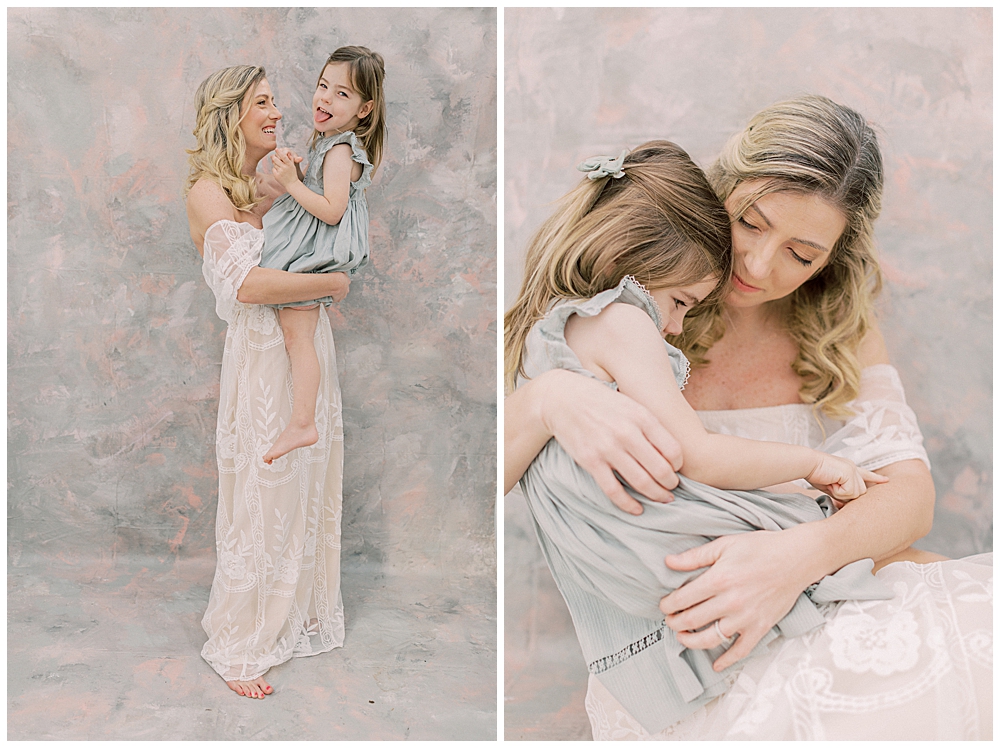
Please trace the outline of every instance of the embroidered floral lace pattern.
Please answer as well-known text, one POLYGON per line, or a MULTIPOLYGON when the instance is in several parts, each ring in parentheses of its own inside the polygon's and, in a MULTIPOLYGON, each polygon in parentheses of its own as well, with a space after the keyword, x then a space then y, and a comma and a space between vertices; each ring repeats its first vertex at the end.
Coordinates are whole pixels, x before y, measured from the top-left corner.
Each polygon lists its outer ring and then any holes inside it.
MULTIPOLYGON (((897 593, 892 600, 853 602, 823 606, 828 625, 802 637, 772 641, 767 653, 747 661, 728 692, 680 722, 653 736, 644 731, 592 674, 585 703, 595 740, 709 740, 713 739, 776 740, 870 740, 988 739, 992 738, 992 553, 932 564, 892 563, 877 575, 897 593)), ((881 365, 863 370, 861 398, 855 403, 856 416, 843 423, 824 421, 825 435, 806 405, 699 413, 710 431, 819 447, 875 469, 904 459, 926 459, 916 419, 906 404, 898 374, 891 366, 881 365)))
POLYGON ((229 323, 223 356, 216 447, 220 479, 216 534, 218 564, 203 625, 209 637, 201 654, 225 680, 252 680, 290 657, 317 654, 343 645, 344 621, 340 589, 340 552, 343 438, 340 395, 332 334, 323 309, 314 341, 322 369, 317 408, 318 443, 295 451, 267 465, 260 459, 291 417, 292 384, 280 326, 273 308, 239 303, 235 295, 250 269, 259 261, 264 232, 242 223, 219 221, 205 233, 203 274, 216 296, 218 315, 229 323))

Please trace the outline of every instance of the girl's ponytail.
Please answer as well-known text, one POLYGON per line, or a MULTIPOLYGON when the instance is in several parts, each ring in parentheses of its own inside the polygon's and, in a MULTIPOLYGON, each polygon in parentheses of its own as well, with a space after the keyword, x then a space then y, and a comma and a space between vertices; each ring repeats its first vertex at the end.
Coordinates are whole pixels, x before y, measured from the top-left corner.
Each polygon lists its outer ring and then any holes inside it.
POLYGON ((535 234, 526 252, 525 273, 520 293, 504 319, 505 391, 512 391, 524 369, 524 346, 532 325, 546 314, 553 301, 560 298, 587 298, 616 285, 626 275, 632 275, 649 289, 688 285, 715 275, 722 283, 728 279, 731 260, 731 234, 727 213, 700 170, 682 149, 667 141, 653 141, 628 154, 620 168, 625 174, 584 180, 558 203, 556 211, 535 234))
POLYGON ((526 252, 524 280, 518 297, 504 318, 505 392, 513 392, 518 374, 523 370, 523 350, 528 333, 534 323, 545 315, 553 298, 577 296, 572 280, 565 271, 566 264, 554 255, 567 245, 574 229, 595 204, 605 187, 606 179, 596 180, 585 179, 559 201, 557 211, 546 220, 531 241, 526 252))

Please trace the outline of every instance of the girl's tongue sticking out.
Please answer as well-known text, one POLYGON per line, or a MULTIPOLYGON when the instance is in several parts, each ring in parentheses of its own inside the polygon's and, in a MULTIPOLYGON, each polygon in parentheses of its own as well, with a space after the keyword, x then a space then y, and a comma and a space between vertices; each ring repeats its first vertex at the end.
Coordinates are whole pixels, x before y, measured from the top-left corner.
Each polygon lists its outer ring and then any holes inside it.
POLYGON ((314 115, 314 121, 318 123, 324 122, 330 119, 332 115, 322 109, 318 108, 317 109, 314 115))

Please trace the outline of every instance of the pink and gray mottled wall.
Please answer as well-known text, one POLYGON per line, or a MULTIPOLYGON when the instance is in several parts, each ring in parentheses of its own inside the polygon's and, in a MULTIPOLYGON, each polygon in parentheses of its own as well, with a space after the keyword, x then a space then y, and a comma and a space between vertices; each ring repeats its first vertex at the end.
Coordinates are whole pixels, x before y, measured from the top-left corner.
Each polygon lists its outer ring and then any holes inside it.
MULTIPOLYGON (((992 549, 992 12, 988 9, 677 9, 509 9, 505 12, 504 105, 504 288, 506 308, 516 295, 526 244, 558 198, 582 178, 574 166, 586 158, 662 138, 681 144, 703 167, 710 164, 728 138, 763 106, 802 93, 818 93, 852 106, 878 125, 887 174, 883 213, 877 225, 877 241, 887 283, 878 309, 882 331, 925 435, 938 497, 934 529, 920 546, 952 557, 992 549)), ((513 492, 505 499, 505 727, 507 739, 589 739, 590 732, 583 706, 587 675, 569 617, 539 551, 524 500, 513 492)))
POLYGON ((677 141, 701 165, 708 166, 726 141, 761 107, 801 93, 818 93, 853 107, 877 125, 885 159, 887 178, 882 215, 876 225, 878 247, 887 282, 878 313, 882 330, 924 434, 938 495, 935 527, 922 546, 953 557, 992 548, 992 12, 988 9, 642 9, 626 11, 575 9, 508 9, 505 14, 505 307, 518 291, 524 247, 555 201, 581 178, 574 165, 591 155, 616 153, 657 137, 677 141))
POLYGON ((382 166, 370 191, 372 264, 358 276, 333 321, 344 397, 346 434, 344 562, 387 573, 495 579, 494 511, 496 462, 496 15, 494 9, 284 9, 24 9, 8 11, 8 501, 10 562, 16 567, 31 556, 58 566, 59 557, 141 555, 164 558, 212 557, 217 476, 213 449, 221 354, 225 334, 188 233, 182 193, 194 121, 193 96, 198 83, 217 68, 239 63, 263 64, 284 114, 278 141, 305 152, 314 83, 327 54, 343 44, 363 44, 384 54, 389 138, 382 166))

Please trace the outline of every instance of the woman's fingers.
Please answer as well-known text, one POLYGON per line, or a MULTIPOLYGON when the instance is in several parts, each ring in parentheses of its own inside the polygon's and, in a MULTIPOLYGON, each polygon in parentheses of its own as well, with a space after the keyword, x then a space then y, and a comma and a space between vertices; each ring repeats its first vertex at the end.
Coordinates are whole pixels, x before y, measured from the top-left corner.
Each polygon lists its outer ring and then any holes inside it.
MULTIPOLYGON (((665 615, 664 623, 679 635, 697 633, 717 620, 727 615, 734 615, 731 611, 727 613, 723 601, 717 597, 709 597, 700 603, 673 614, 665 615)), ((702 641, 705 637, 699 637, 694 641, 702 641)))
POLYGON ((693 631, 684 631, 676 632, 677 641, 688 649, 712 649, 733 642, 733 637, 739 632, 730 622, 715 618, 699 630, 693 631), (718 620, 719 627, 726 639, 721 639, 715 625, 718 620))
POLYGON ((681 466, 681 449, 673 437, 646 408, 590 378, 575 376, 566 379, 542 404, 541 419, 546 429, 578 464, 591 474, 616 505, 631 507, 630 513, 636 514, 640 505, 617 484, 616 473, 636 491, 653 500, 664 502, 672 500, 671 489, 677 486, 676 470, 681 466))
POLYGON ((334 301, 338 303, 344 299, 348 293, 350 284, 350 277, 345 273, 338 272, 334 273, 328 273, 329 279, 333 285, 330 295, 334 301))
POLYGON ((673 494, 650 475, 638 460, 630 455, 625 455, 617 461, 615 471, 620 478, 637 492, 654 501, 665 503, 673 501, 673 494))
POLYGON ((861 470, 862 476, 865 483, 869 485, 877 484, 881 484, 889 482, 889 477, 867 470, 861 470))
POLYGON ((727 544, 728 538, 722 537, 700 546, 692 548, 680 553, 667 555, 664 561, 669 568, 679 571, 690 571, 712 565, 719 559, 727 544))
MULTIPOLYGON (((719 673, 750 654, 753 649, 762 638, 768 629, 760 629, 760 627, 749 627, 745 630, 738 632, 739 634, 733 645, 722 654, 713 664, 713 670, 719 673)), ((729 633, 723 629, 723 633, 729 633)))
POLYGON ((598 485, 616 507, 632 515, 640 515, 643 511, 641 504, 627 493, 622 485, 612 471, 608 468, 594 470, 592 474, 598 485))

